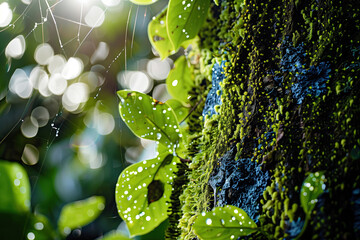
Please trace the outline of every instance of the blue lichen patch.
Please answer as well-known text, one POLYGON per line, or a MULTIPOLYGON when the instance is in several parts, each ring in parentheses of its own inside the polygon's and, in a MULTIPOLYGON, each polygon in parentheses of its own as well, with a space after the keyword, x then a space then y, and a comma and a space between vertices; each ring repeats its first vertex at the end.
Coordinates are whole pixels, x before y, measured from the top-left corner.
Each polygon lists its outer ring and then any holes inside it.
POLYGON ((297 220, 292 221, 286 220, 287 228, 285 232, 289 235, 287 238, 284 239, 293 239, 297 237, 301 232, 304 226, 304 220, 299 217, 297 220))
POLYGON ((358 240, 360 237, 360 189, 358 188, 357 188, 352 191, 351 201, 353 210, 354 217, 353 228, 355 234, 358 240))
POLYGON ((215 168, 212 173, 209 180, 209 185, 214 189, 214 199, 216 206, 232 205, 243 209, 250 217, 256 221, 258 220, 259 214, 261 209, 259 201, 267 185, 270 178, 268 173, 261 170, 260 165, 248 158, 246 158, 235 160, 236 151, 236 147, 232 147, 229 151, 224 154, 222 158, 219 159, 219 167, 215 168))
POLYGON ((306 53, 304 49, 304 44, 302 43, 295 47, 293 46, 291 42, 285 39, 283 43, 282 48, 284 54, 280 62, 281 69, 284 73, 288 72, 292 73, 295 77, 293 79, 293 83, 291 87, 293 98, 296 100, 297 104, 301 104, 307 95, 318 97, 327 90, 326 83, 329 80, 331 71, 330 64, 324 62, 320 62, 319 64, 310 66, 310 68, 306 68, 304 58, 305 60, 306 53))
POLYGON ((225 78, 225 69, 224 71, 226 61, 222 61, 220 65, 217 63, 215 63, 212 69, 212 86, 207 96, 205 104, 202 115, 203 115, 204 119, 207 114, 210 117, 215 114, 219 113, 215 110, 215 106, 219 106, 222 104, 221 99, 222 91, 220 85, 220 84, 225 78))
POLYGON ((291 87, 292 92, 295 99, 296 99, 298 104, 302 103, 306 95, 311 95, 317 97, 322 93, 326 92, 326 83, 329 79, 331 70, 330 65, 322 62, 316 66, 312 66, 307 70, 303 69, 299 74, 296 74, 297 80, 291 87))

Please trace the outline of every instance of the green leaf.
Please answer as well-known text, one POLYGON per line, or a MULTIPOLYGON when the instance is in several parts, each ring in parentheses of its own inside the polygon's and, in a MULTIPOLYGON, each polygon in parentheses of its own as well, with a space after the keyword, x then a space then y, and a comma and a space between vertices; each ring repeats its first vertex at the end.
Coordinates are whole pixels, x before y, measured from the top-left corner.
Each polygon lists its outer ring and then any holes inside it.
POLYGON ((210 0, 170 0, 168 7, 168 11, 166 19, 167 25, 167 32, 174 49, 177 50, 181 45, 185 41, 194 38, 198 33, 201 27, 207 16, 208 9, 210 5, 210 0))
POLYGON ((166 7, 163 11, 151 20, 148 26, 148 36, 150 41, 152 45, 160 55, 161 59, 164 59, 170 55, 175 53, 175 50, 167 34, 166 19, 167 8, 166 7))
POLYGON ((58 223, 58 227, 61 234, 68 235, 71 231, 73 229, 84 226, 96 219, 101 213, 105 206, 105 201, 104 197, 98 196, 94 196, 89 198, 71 203, 65 205, 61 211, 58 223))
POLYGON ((214 0, 214 3, 218 6, 219 5, 219 1, 218 0, 214 0))
POLYGON ((32 239, 41 240, 56 239, 56 234, 53 228, 49 222, 47 218, 41 215, 34 215, 29 212, 25 213, 0 213, 0 232, 2 237, 5 237, 5 239, 32 239))
POLYGON ((23 167, 19 164, 0 160, 0 184, 2 193, 0 195, 0 212, 17 213, 22 213, 30 211, 30 186, 27 174, 23 167))
POLYGON ((149 5, 154 3, 158 1, 159 0, 130 0, 130 2, 131 2, 138 5, 149 5))
POLYGON ((153 230, 168 217, 168 208, 172 187, 172 183, 176 169, 176 158, 166 153, 162 153, 156 158, 134 164, 126 168, 120 175, 116 187, 115 197, 119 214, 126 223, 131 236, 143 235, 153 230))
POLYGON ((102 238, 100 238, 98 239, 105 240, 131 240, 131 238, 129 238, 121 233, 120 233, 116 231, 112 231, 108 233, 102 238))
POLYGON ((144 139, 155 140, 165 146, 171 151, 176 147, 179 141, 182 136, 174 112, 168 104, 160 102, 145 94, 133 91, 121 90, 117 92, 120 99, 119 108, 121 117, 134 134, 144 139))
POLYGON ((194 232, 202 239, 206 240, 219 239, 237 239, 242 236, 246 236, 256 231, 257 231, 257 226, 253 220, 241 209, 231 205, 227 205, 224 207, 217 207, 209 212, 204 212, 198 216, 193 225, 194 232))
POLYGON ((47 218, 45 216, 37 214, 32 216, 28 224, 26 232, 27 239, 32 239, 29 235, 33 234, 35 240, 41 240, 56 239, 56 235, 54 230, 52 226, 49 222, 47 218))
POLYGON ((180 120, 181 121, 186 117, 189 112, 189 108, 185 107, 181 102, 175 99, 170 99, 165 102, 173 109, 173 110, 175 114, 179 124, 180 124, 180 120))
POLYGON ((300 199, 301 205, 303 209, 307 216, 308 217, 310 217, 312 211, 316 204, 318 200, 317 199, 324 191, 326 187, 325 182, 326 181, 325 177, 324 172, 317 172, 313 173, 309 173, 311 174, 304 180, 301 190, 300 195, 300 199))
POLYGON ((193 80, 192 79, 190 67, 188 66, 187 61, 185 56, 181 56, 176 60, 174 64, 174 68, 171 70, 166 80, 167 89, 171 96, 176 99, 183 103, 188 103, 189 101, 188 96, 189 98, 188 91, 192 88, 193 84, 193 80))

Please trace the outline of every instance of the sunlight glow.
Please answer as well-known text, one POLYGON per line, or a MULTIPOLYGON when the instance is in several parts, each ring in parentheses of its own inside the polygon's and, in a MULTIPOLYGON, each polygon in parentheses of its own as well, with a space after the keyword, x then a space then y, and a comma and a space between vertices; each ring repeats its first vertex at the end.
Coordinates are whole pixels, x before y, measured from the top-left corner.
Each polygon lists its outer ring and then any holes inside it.
POLYGON ((112 7, 117 6, 120 2, 120 0, 101 0, 104 5, 108 7, 112 7))

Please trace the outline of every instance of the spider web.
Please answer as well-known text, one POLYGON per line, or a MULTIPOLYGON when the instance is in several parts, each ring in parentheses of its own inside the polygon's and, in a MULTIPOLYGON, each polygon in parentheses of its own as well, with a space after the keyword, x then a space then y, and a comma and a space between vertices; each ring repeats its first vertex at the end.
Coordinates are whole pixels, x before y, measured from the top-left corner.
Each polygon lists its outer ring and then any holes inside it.
MULTIPOLYGON (((137 152, 139 148, 139 141, 129 138, 131 134, 120 120, 117 110, 117 101, 115 92, 119 87, 119 76, 116 80, 116 75, 122 68, 126 73, 128 69, 134 70, 142 64, 136 54, 142 58, 152 52, 138 53, 139 45, 144 45, 143 38, 147 41, 146 26, 151 17, 161 10, 168 1, 165 0, 155 8, 147 7, 139 7, 122 0, 37 0, 18 2, 9 0, 8 3, 13 15, 12 21, 6 27, 0 28, 0 38, 3 36, 7 45, 1 47, 1 58, 6 59, 7 65, 5 71, 9 87, 0 86, 0 103, 4 105, 11 105, 12 110, 5 115, 0 108, 0 123, 5 123, 0 133, 0 146, 11 146, 15 144, 16 136, 23 135, 26 145, 18 149, 17 162, 22 152, 21 158, 24 164, 37 166, 32 185, 32 196, 37 190, 37 185, 41 184, 41 175, 48 169, 47 165, 59 165, 64 164, 64 160, 60 159, 59 149, 64 148, 64 141, 71 145, 70 151, 75 149, 77 158, 90 169, 99 169, 105 166, 106 158, 102 154, 105 138, 111 135, 116 135, 115 140, 116 144, 124 145, 137 152), (56 57, 63 60, 63 69, 68 65, 73 68, 79 63, 83 66, 75 75, 73 70, 65 73, 72 75, 65 78, 66 86, 62 91, 47 89, 48 93, 30 81, 34 69, 39 69, 46 74, 48 81, 59 72, 53 72, 50 61, 56 57), (31 93, 23 96, 11 91, 11 85, 16 75, 25 78, 33 84, 31 93), (23 37, 26 46, 16 45, 22 47, 20 56, 8 54, 6 49, 12 40, 16 39, 20 41, 19 35, 23 37), (40 62, 36 57, 36 52, 29 51, 45 45, 54 52, 40 62), (73 108, 69 108, 64 101, 64 96, 75 98, 77 105, 73 108), (87 92, 83 98, 80 97, 83 85, 87 84, 87 92), (24 132, 25 127, 30 125, 30 130, 24 132), (33 114, 35 110, 43 114, 33 114), (35 124, 36 130, 30 131, 35 124), (37 160, 32 159, 37 153, 37 160), (72 86, 78 86, 70 91, 72 86), (79 135, 75 130, 81 130, 79 135), (140 39, 140 44, 135 41, 140 39), (111 31, 117 27, 117 31, 111 31), (108 99, 112 93, 112 98, 108 99)), ((118 161, 113 167, 123 169, 124 155, 120 154, 118 161)), ((67 202, 73 199, 62 199, 67 202)), ((66 75, 63 70, 60 75, 66 75)), ((64 171, 70 171, 67 167, 64 171)))
MULTIPOLYGON (((18 3, 13 7, 14 17, 12 22, 6 27, 0 30, 0 34, 6 32, 18 34, 17 28, 24 28, 23 32, 19 32, 27 44, 40 44, 48 43, 55 53, 55 55, 62 56, 66 60, 81 56, 95 54, 96 50, 95 41, 91 36, 97 34, 96 31, 103 21, 109 10, 113 8, 121 9, 125 7, 122 2, 114 0, 103 0, 102 2, 93 0, 52 0, 34 0, 29 3, 29 1, 22 1, 29 4, 18 3)), ((119 49, 111 61, 104 61, 109 53, 104 54, 100 58, 105 66, 96 65, 101 68, 97 73, 102 78, 102 83, 95 87, 97 92, 93 95, 95 100, 98 98, 102 88, 101 86, 108 76, 112 66, 123 54, 126 70, 127 66, 127 49, 124 47, 119 49)), ((0 144, 5 140, 18 125, 22 123, 29 110, 28 106, 34 96, 32 94, 23 98, 29 99, 23 113, 16 123, 0 140, 0 144)), ((59 134, 60 126, 56 126, 59 116, 61 119, 63 107, 62 106, 52 121, 51 126, 55 133, 56 138, 59 134)), ((132 14, 132 5, 128 11, 125 33, 125 47, 128 43, 128 28, 132 14)), ((137 8, 131 42, 131 47, 133 47, 136 23, 138 12, 137 8)), ((7 71, 12 72, 12 66, 13 58, 6 56, 8 65, 7 71)), ((98 59, 96 59, 86 66, 90 68, 94 66, 98 59)), ((71 112, 78 109, 65 109, 71 112)), ((45 95, 40 92, 46 98, 53 97, 45 95)), ((105 42, 102 46, 108 47, 105 42)), ((82 73, 86 69, 80 69, 82 73)), ((6 53, 4 48, 2 54, 6 53)), ((62 96, 64 93, 56 94, 62 96)), ((4 99, 4 93, 3 95, 0 99, 4 99)), ((73 82, 79 81, 75 79, 73 82)), ((99 59, 99 56, 94 57, 99 59)), ((26 47, 24 46, 24 52, 26 47)))

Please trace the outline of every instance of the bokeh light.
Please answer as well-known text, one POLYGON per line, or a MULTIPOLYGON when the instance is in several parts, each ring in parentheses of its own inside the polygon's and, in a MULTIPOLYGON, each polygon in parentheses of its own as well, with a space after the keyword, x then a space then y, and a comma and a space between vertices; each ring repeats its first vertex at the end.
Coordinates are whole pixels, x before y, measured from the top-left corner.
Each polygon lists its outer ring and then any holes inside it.
POLYGON ((104 80, 102 76, 100 76, 100 74, 96 72, 84 72, 79 78, 79 82, 82 82, 87 84, 89 88, 90 92, 92 92, 94 91, 104 83, 104 80))
POLYGON ((103 111, 99 109, 100 103, 101 102, 97 102, 96 106, 91 110, 89 111, 87 115, 84 119, 84 122, 87 127, 92 128, 96 130, 97 134, 102 135, 108 135, 114 131, 115 127, 115 120, 113 116, 109 113, 103 111))
POLYGON ((65 109, 71 112, 76 111, 79 107, 81 103, 85 103, 88 100, 89 96, 89 88, 87 84, 80 82, 76 83, 74 83, 67 88, 62 98, 62 103, 65 109))
POLYGON ((12 11, 9 6, 7 2, 4 2, 0 4, 0 27, 5 27, 9 25, 12 19, 13 15, 12 11))
POLYGON ((61 74, 57 73, 51 76, 48 83, 48 87, 51 93, 55 94, 56 95, 60 95, 64 93, 66 89, 67 85, 67 81, 61 74))
POLYGON ((96 127, 97 132, 101 135, 106 135, 110 134, 113 131, 115 127, 115 123, 114 119, 112 115, 108 113, 98 113, 95 117, 94 115, 96 127))
POLYGON ((90 59, 91 64, 93 64, 99 61, 102 61, 106 59, 109 53, 109 48, 108 44, 104 42, 100 42, 98 45, 98 46, 92 55, 90 59))
POLYGON ((155 87, 154 87, 152 96, 153 98, 159 100, 157 101, 165 102, 171 98, 167 90, 166 84, 160 84, 155 87))
POLYGON ((38 132, 38 125, 36 119, 30 119, 30 117, 26 117, 23 121, 20 128, 22 133, 24 137, 28 138, 32 138, 36 136, 38 132))
POLYGON ((59 54, 60 55, 56 55, 50 58, 48 64, 48 69, 49 73, 53 74, 57 73, 61 73, 66 63, 66 60, 64 56, 59 54))
POLYGON ((98 151, 96 145, 87 145, 89 146, 81 147, 79 150, 79 157, 80 161, 81 161, 90 168, 93 169, 97 169, 103 166, 105 162, 103 158, 103 155, 99 152, 98 151))
POLYGON ((62 75, 65 79, 70 80, 75 78, 79 76, 83 70, 84 65, 81 59, 80 58, 72 57, 68 59, 68 60, 63 68, 62 73, 62 75))
POLYGON ((23 153, 21 159, 26 165, 35 165, 39 160, 39 151, 34 145, 30 144, 26 144, 24 148, 23 153))
POLYGON ((150 77, 151 77, 156 80, 162 80, 166 79, 169 73, 171 68, 169 60, 165 59, 166 60, 162 60, 159 58, 155 58, 151 60, 150 60, 147 65, 147 71, 150 77))
POLYGON ((94 28, 98 27, 102 25, 105 19, 105 13, 100 7, 96 6, 92 6, 91 8, 86 15, 84 20, 87 25, 93 28, 94 28))
MULTIPOLYGON (((150 51, 151 47, 146 36, 147 22, 167 3, 136 7, 130 1, 116 0, 84 0, 42 1, 21 0, 17 1, 0 1, 0 29, 3 33, 2 37, 4 72, 4 88, 0 88, 0 99, 7 97, 1 110, 4 126, 4 149, 16 143, 16 147, 9 155, 12 160, 16 159, 28 170, 30 179, 37 179, 34 185, 32 181, 32 213, 41 213, 52 222, 56 223, 59 213, 59 206, 92 194, 103 194, 111 205, 113 190, 104 192, 104 186, 114 186, 119 174, 126 164, 126 159, 133 162, 147 151, 156 152, 155 141, 142 142, 126 129, 117 112, 117 100, 116 91, 122 87, 146 93, 150 93, 155 85, 163 83, 172 66, 170 58, 163 61, 157 58, 147 66, 153 56, 150 51), (126 79, 119 86, 116 81, 118 72, 126 79), (131 155, 135 158, 124 158, 127 147, 127 156, 131 155)), ((106 216, 102 219, 109 227, 88 237, 88 229, 76 230, 66 229, 72 238, 75 232, 85 239, 96 239, 121 223, 120 217, 112 218, 106 216)), ((32 223, 32 229, 24 231, 24 239, 38 239, 36 230, 47 230, 46 222, 32 223)), ((100 229, 97 222, 94 229, 100 229)))
POLYGON ((33 0, 21 0, 24 4, 29 5, 32 1, 33 0))
POLYGON ((43 43, 45 44, 38 45, 38 46, 35 50, 34 54, 34 58, 38 64, 43 65, 47 65, 49 61, 53 56, 54 55, 54 51, 52 47, 47 43, 43 43))
POLYGON ((147 76, 144 72, 140 71, 124 71, 120 73, 119 73, 117 78, 119 83, 124 88, 128 88, 132 90, 141 92, 146 93, 150 92, 153 86, 153 80, 147 76))
POLYGON ((50 114, 47 108, 46 108, 42 106, 39 106, 35 108, 32 110, 31 116, 31 119, 36 119, 37 123, 39 127, 45 127, 48 122, 50 118, 50 114))
POLYGON ((39 89, 41 83, 46 82, 47 85, 48 79, 49 78, 47 73, 42 67, 36 66, 38 67, 34 67, 31 72, 29 78, 29 80, 32 85, 34 89, 39 89), (43 79, 44 77, 45 81, 43 79))
POLYGON ((26 99, 30 97, 32 93, 33 89, 32 85, 26 73, 23 69, 16 69, 13 74, 10 80, 9 84, 9 88, 11 92, 15 94, 24 99, 26 99))
POLYGON ((26 44, 25 39, 23 35, 18 35, 18 36, 11 40, 7 46, 5 50, 5 53, 6 57, 10 58, 19 59, 23 56, 24 53, 26 48, 26 44))

